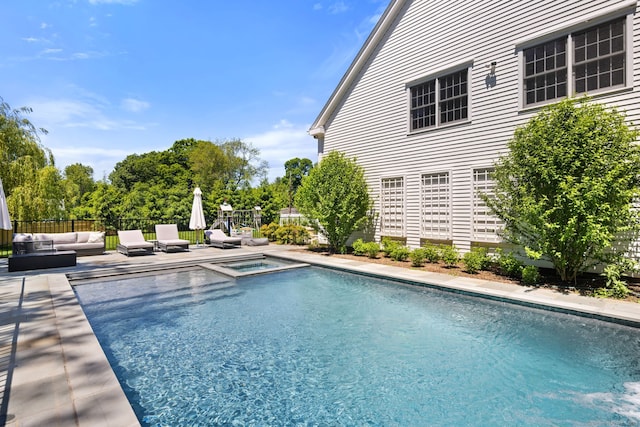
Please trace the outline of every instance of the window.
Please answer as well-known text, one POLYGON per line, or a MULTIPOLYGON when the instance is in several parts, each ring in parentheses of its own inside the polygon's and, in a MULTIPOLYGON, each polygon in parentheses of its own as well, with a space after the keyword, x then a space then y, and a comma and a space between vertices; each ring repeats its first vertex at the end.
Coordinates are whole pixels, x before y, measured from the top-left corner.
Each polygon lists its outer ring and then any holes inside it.
POLYGON ((624 19, 620 19, 577 33, 573 36, 574 48, 575 80, 575 91, 578 93, 625 85, 625 48, 624 31, 625 23, 624 19))
POLYGON ((440 78, 440 123, 446 123, 467 119, 467 70, 451 74, 440 78))
POLYGON ((402 177, 382 179, 381 184, 381 234, 385 236, 404 236, 404 181, 402 177))
POLYGON ((445 240, 451 238, 451 207, 450 196, 449 173, 422 174, 421 185, 421 237, 426 238, 445 240))
POLYGON ((525 81, 525 97, 527 105, 542 102, 553 99, 567 96, 567 72, 566 49, 566 38, 550 41, 543 45, 538 46, 525 50, 524 55, 525 81))
POLYGON ((502 221, 491 213, 487 205, 480 197, 480 193, 489 194, 495 190, 495 183, 492 178, 493 168, 473 169, 472 208, 473 206, 472 219, 472 237, 474 241, 483 242, 499 242, 500 240, 498 233, 503 225, 502 221))
POLYGON ((439 125, 468 119, 468 69, 465 69, 415 85, 410 88, 411 104, 411 131, 434 127, 439 125))
POLYGON ((564 36, 523 50, 524 82, 524 105, 527 106, 561 98, 573 93, 577 94, 626 86, 626 67, 625 30, 626 16, 564 36), (567 46, 571 46, 571 52, 567 52, 567 46))

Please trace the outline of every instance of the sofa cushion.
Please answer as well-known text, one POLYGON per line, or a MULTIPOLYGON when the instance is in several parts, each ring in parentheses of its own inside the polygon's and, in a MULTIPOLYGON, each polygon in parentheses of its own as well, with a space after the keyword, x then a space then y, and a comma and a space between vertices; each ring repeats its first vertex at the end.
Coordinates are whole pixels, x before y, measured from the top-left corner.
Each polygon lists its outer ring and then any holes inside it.
POLYGON ((104 232, 91 232, 87 242, 90 243, 103 243, 104 241, 104 232))
POLYGON ((76 243, 87 243, 91 234, 91 232, 87 232, 77 232, 77 236, 76 243))
POLYGON ((77 233, 73 232, 69 232, 65 233, 47 233, 35 234, 35 240, 48 240, 53 241, 53 245, 63 244, 76 243, 77 239, 77 233))
POLYGON ((63 243, 61 244, 56 244, 55 246, 56 250, 60 251, 67 250, 72 250, 80 252, 89 250, 94 249, 104 249, 104 243, 63 243))

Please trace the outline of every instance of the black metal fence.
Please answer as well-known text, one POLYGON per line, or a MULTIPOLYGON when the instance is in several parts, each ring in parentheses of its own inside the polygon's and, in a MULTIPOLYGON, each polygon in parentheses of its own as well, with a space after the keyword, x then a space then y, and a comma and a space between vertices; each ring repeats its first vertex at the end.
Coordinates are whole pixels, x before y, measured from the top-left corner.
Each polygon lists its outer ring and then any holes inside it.
POLYGON ((155 239, 155 224, 177 224, 181 238, 188 239, 192 243, 203 242, 203 230, 189 230, 189 218, 174 218, 170 219, 162 218, 119 218, 109 220, 98 219, 80 220, 59 220, 13 221, 13 230, 0 230, 0 258, 7 258, 12 252, 13 233, 55 233, 89 231, 101 231, 105 232, 107 250, 114 250, 117 243, 117 230, 127 230, 140 229, 147 240, 155 239))

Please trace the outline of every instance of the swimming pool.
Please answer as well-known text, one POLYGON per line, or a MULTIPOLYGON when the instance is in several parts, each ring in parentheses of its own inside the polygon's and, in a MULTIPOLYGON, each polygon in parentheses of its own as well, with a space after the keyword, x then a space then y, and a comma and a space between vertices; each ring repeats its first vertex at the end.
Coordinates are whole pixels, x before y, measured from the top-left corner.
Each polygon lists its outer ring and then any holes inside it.
POLYGON ((640 423, 640 330, 590 319, 458 295, 430 289, 403 286, 393 282, 317 268, 306 268, 233 280, 201 268, 78 286, 74 290, 142 425, 452 425, 532 426, 633 425, 640 423))

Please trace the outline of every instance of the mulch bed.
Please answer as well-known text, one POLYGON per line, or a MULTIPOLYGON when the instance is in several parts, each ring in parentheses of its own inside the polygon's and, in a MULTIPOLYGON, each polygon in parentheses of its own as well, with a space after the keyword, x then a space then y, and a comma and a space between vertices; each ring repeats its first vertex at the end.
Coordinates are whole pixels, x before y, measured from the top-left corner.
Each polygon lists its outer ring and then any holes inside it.
MULTIPOLYGON (((325 248, 299 249, 304 252, 312 252, 328 256, 386 265, 417 270, 446 274, 454 276, 467 277, 485 280, 512 284, 516 286, 524 286, 520 281, 499 274, 495 271, 481 271, 475 274, 467 273, 461 263, 458 267, 450 268, 441 263, 436 264, 426 263, 421 267, 413 267, 410 261, 397 261, 380 255, 374 259, 363 256, 357 256, 350 254, 329 254, 325 248)), ((575 284, 569 284, 562 282, 553 269, 539 269, 543 280, 539 287, 551 288, 566 293, 577 293, 587 296, 592 296, 594 291, 599 288, 604 287, 606 280, 603 276, 596 274, 584 274, 580 276, 575 284)), ((640 302, 640 279, 631 279, 627 286, 632 292, 626 300, 632 302, 640 302)))

